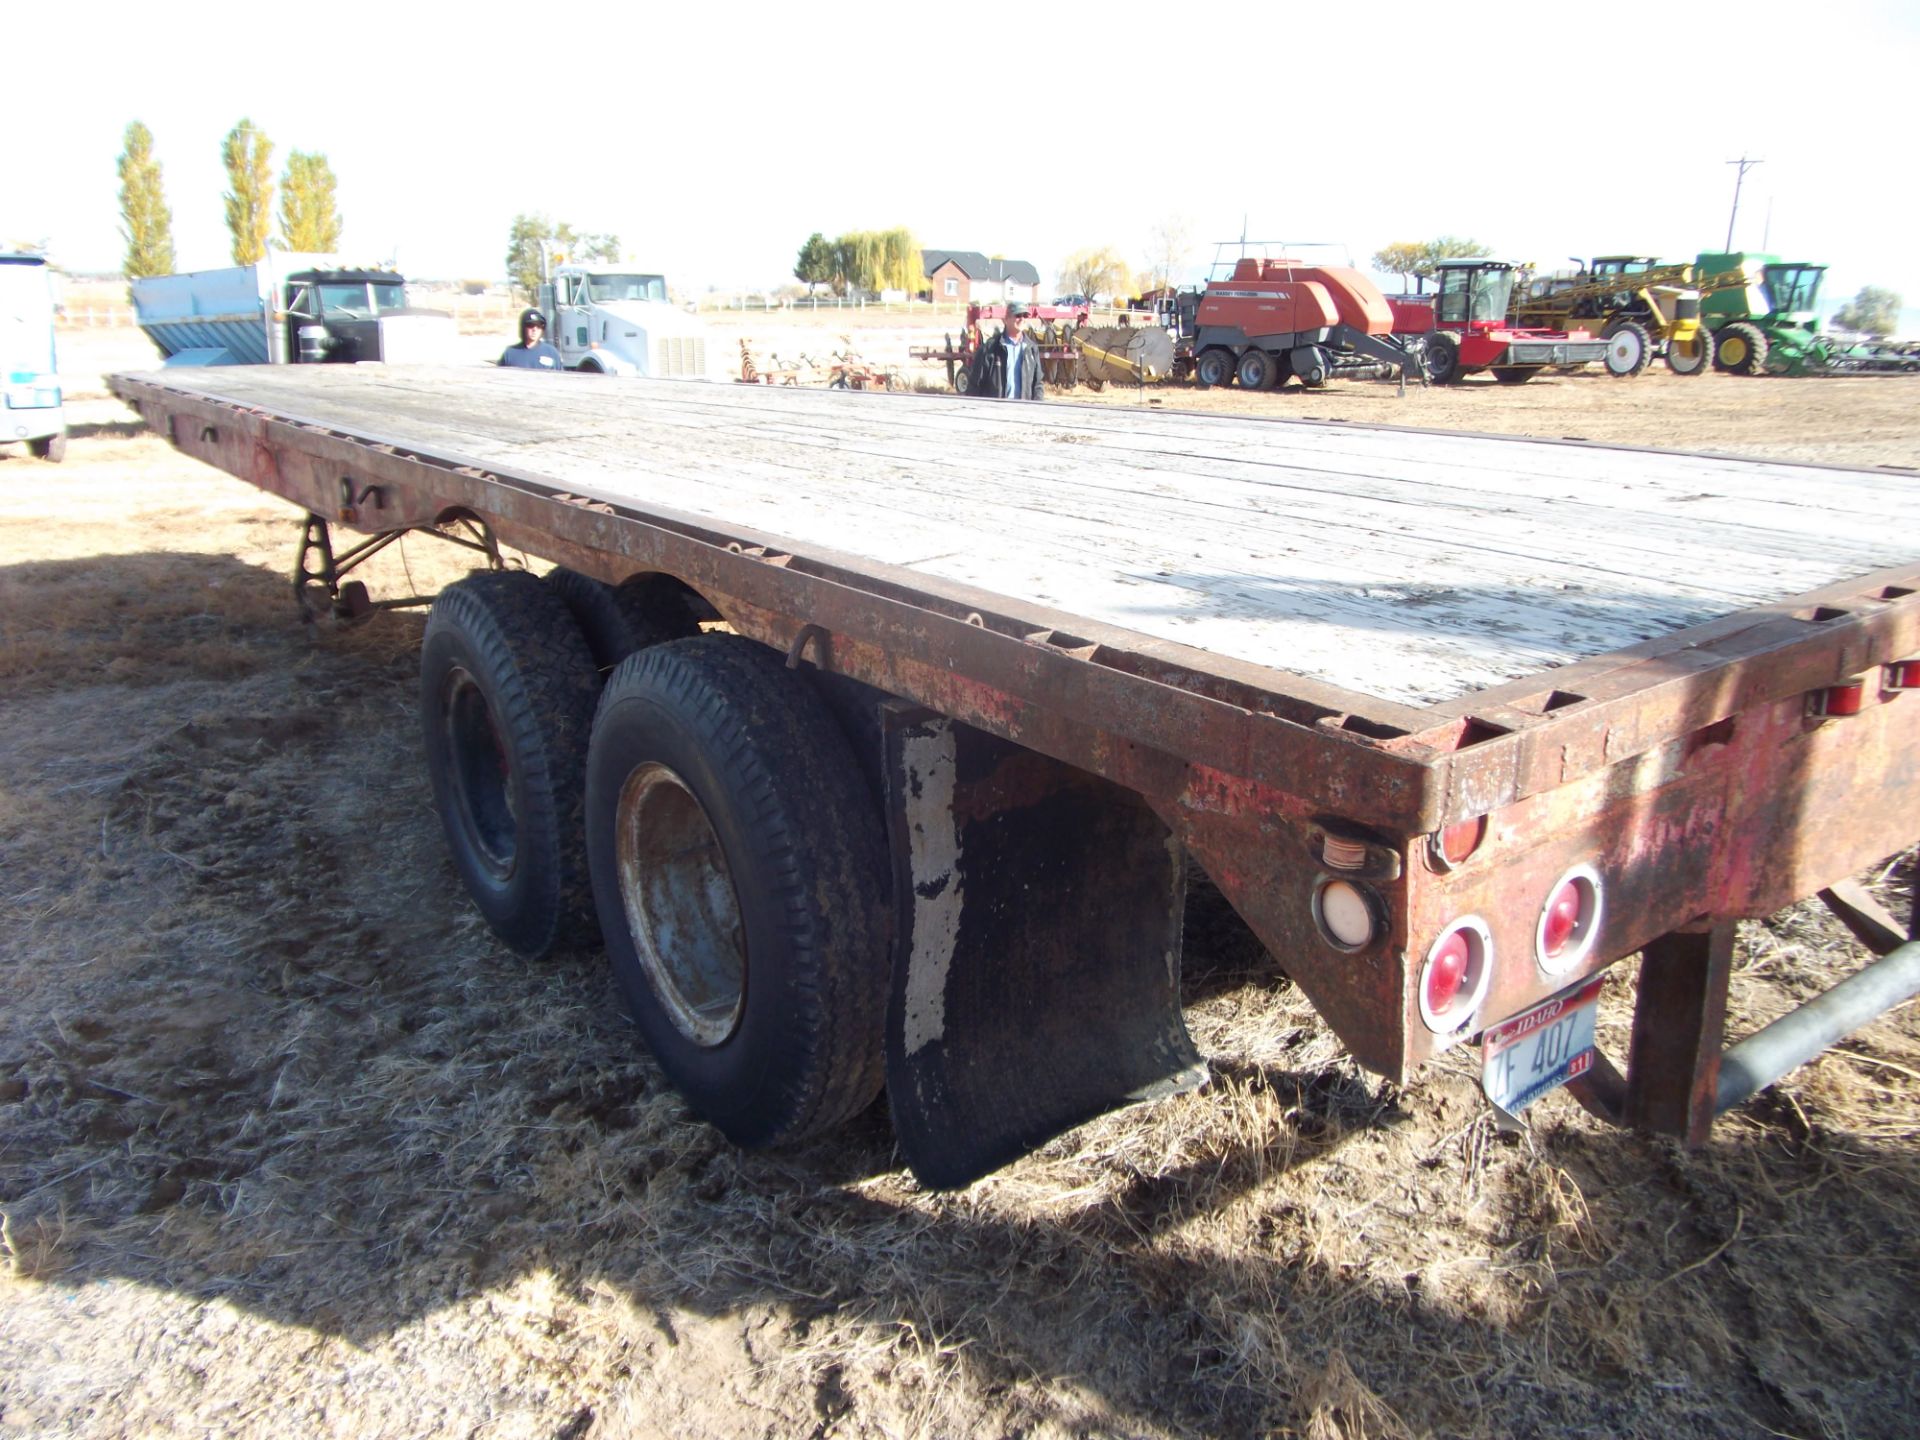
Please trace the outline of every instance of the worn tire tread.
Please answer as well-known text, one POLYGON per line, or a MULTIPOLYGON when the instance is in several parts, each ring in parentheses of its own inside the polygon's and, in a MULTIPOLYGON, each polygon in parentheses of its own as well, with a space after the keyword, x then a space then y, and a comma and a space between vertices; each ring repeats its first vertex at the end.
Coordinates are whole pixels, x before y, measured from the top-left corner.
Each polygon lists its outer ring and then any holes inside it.
MULTIPOLYGON (((787 985, 797 1001, 781 1027, 782 1047, 793 1053, 787 1081, 762 1114, 716 1120, 738 1144, 757 1146, 791 1142, 827 1131, 865 1109, 883 1088, 887 945, 884 836, 879 814, 837 720, 826 702, 772 650, 735 636, 714 634, 667 642, 629 657, 611 675, 601 698, 600 716, 637 697, 664 708, 703 740, 706 756, 737 802, 736 817, 768 875, 779 940, 789 958, 787 985)), ((600 897, 606 924, 624 923, 618 895, 600 897)), ((749 954, 749 994, 753 968, 768 961, 749 954)), ((597 851, 611 842, 597 833, 592 842, 597 851)), ((729 855, 736 878, 742 867, 729 855)))

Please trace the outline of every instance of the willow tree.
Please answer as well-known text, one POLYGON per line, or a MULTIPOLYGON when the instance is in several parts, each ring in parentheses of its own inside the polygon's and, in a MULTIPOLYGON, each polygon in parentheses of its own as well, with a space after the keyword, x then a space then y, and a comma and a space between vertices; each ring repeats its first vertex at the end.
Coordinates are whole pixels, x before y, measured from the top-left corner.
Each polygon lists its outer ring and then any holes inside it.
POLYGON ((245 117, 224 137, 223 158, 231 189, 224 196, 226 221, 232 239, 231 252, 235 264, 248 265, 258 262, 265 253, 272 217, 273 181, 271 171, 272 143, 245 117))
POLYGON ((127 246, 122 272, 130 279, 173 273, 175 267, 170 211, 165 202, 160 163, 154 159, 152 134, 144 124, 136 120, 127 126, 123 139, 124 149, 118 161, 122 231, 127 246))

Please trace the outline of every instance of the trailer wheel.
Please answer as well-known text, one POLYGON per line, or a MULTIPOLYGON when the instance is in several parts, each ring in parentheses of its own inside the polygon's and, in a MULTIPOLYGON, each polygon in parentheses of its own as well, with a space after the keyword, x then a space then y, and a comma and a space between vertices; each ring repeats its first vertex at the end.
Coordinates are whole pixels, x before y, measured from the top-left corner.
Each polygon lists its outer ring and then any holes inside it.
POLYGON ((1451 384, 1457 382, 1461 374, 1458 344, 1450 337, 1439 333, 1428 335, 1425 347, 1425 362, 1428 380, 1436 384, 1451 384))
POLYGON ((598 670, 604 674, 633 652, 669 640, 699 633, 698 625, 682 607, 671 609, 659 603, 658 595, 640 584, 611 586, 589 576, 561 567, 548 572, 545 583, 560 597, 584 637, 598 670))
POLYGON ((1242 388, 1255 391, 1273 390, 1279 372, 1275 359, 1270 353, 1256 346, 1250 348, 1241 355, 1235 371, 1235 377, 1242 388))
POLYGON ((1620 320, 1609 326, 1603 337, 1607 343, 1605 364, 1609 374, 1616 378, 1635 378, 1646 369, 1652 357, 1652 340, 1646 328, 1634 320, 1620 320))
POLYGON ((955 393, 964 396, 973 392, 973 379, 970 367, 962 363, 954 372, 952 383, 955 393))
POLYGON ((1666 362, 1670 370, 1677 375, 1687 376, 1705 373, 1712 365, 1714 350, 1712 333, 1701 326, 1692 342, 1669 341, 1666 354, 1666 362))
POLYGON ((64 460, 67 448, 67 434, 62 431, 53 435, 32 440, 28 442, 29 451, 34 457, 54 463, 60 463, 64 460))
POLYGON ((1498 383, 1510 385, 1518 385, 1527 383, 1537 374, 1542 367, 1536 366, 1491 366, 1491 372, 1498 383))
POLYGON ((1766 366, 1769 344, 1766 334, 1756 326, 1746 322, 1736 322, 1726 326, 1717 334, 1715 344, 1716 353, 1715 364, 1721 370, 1748 376, 1762 374, 1766 366))
POLYGON ((476 574, 444 589, 433 603, 422 647, 421 708, 428 771, 455 868, 489 925, 512 949, 531 959, 595 938, 581 820, 585 758, 598 685, 592 654, 560 597, 529 572, 505 571, 476 574))
POLYGON ((762 1147, 821 1133, 864 1109, 882 1089, 888 977, 887 854, 880 815, 840 725, 821 696, 773 652, 735 636, 707 635, 650 648, 624 660, 608 681, 595 719, 587 765, 586 831, 595 900, 615 979, 651 1051, 693 1108, 737 1144, 762 1147))
POLYGON ((1218 347, 1212 347, 1202 352, 1195 361, 1195 378, 1202 387, 1226 386, 1234 377, 1237 363, 1231 351, 1218 347))

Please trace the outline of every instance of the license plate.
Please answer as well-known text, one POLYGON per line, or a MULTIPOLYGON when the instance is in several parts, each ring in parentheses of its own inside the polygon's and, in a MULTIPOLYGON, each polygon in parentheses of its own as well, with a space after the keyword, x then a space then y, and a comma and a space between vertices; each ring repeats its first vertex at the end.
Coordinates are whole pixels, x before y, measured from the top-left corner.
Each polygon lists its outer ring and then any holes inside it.
POLYGON ((1483 1038, 1483 1088, 1491 1103, 1510 1113, 1517 1113, 1550 1091, 1587 1072, 1593 1061, 1597 1002, 1604 980, 1597 976, 1487 1030, 1483 1038))

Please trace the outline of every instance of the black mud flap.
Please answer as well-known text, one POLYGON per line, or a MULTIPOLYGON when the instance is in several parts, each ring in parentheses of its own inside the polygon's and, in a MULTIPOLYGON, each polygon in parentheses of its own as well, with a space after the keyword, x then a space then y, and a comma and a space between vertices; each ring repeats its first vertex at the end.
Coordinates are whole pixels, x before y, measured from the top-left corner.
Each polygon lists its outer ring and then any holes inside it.
POLYGON ((1101 779, 925 710, 886 707, 888 821, 898 916, 887 1039, 887 1088, 897 1139, 916 1178, 932 1188, 962 1187, 1074 1126, 1116 1108, 1197 1088, 1208 1076, 1180 1014, 1179 973, 1185 866, 1179 845, 1140 798, 1101 779))

